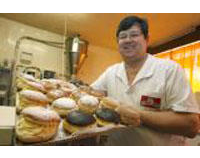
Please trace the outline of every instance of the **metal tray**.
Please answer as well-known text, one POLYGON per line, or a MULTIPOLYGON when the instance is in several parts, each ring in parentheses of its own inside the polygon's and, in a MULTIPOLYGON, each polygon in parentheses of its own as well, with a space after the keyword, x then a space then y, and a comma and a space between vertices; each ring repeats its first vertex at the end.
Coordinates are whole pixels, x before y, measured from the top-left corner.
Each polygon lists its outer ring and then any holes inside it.
MULTIPOLYGON (((104 136, 110 132, 123 128, 126 128, 126 126, 119 124, 115 125, 113 124, 102 127, 98 127, 98 126, 85 130, 82 130, 72 134, 67 133, 64 129, 63 130, 62 124, 63 119, 60 123, 58 131, 54 138, 53 138, 50 140, 44 142, 36 143, 24 143, 20 142, 15 136, 15 141, 14 145, 20 146, 23 145, 45 145, 43 146, 50 145, 103 145, 102 143, 102 139, 100 138, 104 138, 106 137, 104 136)), ((17 92, 16 97, 16 106, 18 109, 19 105, 19 95, 17 92)), ((18 120, 18 115, 17 118, 18 120)))
POLYGON ((95 145, 103 145, 104 142, 102 141, 106 141, 105 138, 106 134, 122 128, 126 128, 126 126, 120 124, 116 125, 109 125, 102 127, 95 127, 90 129, 84 130, 79 131, 72 134, 67 133, 63 128, 62 126, 62 122, 61 121, 57 134, 53 138, 49 140, 44 142, 34 143, 23 143, 16 139, 15 137, 15 145, 20 146, 29 145, 34 146, 38 145, 42 146, 57 145, 95 145), (105 140, 102 140, 103 139, 105 140))

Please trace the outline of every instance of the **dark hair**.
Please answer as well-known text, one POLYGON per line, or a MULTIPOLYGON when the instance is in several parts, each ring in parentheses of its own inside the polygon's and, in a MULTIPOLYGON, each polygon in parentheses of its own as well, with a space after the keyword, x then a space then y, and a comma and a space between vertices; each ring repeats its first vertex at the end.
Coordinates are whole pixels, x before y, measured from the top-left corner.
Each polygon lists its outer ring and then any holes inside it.
POLYGON ((130 28, 134 25, 137 25, 137 23, 140 27, 143 34, 146 39, 148 35, 148 23, 146 19, 143 19, 139 17, 135 16, 129 16, 127 17, 126 17, 120 21, 120 25, 119 23, 116 33, 116 37, 118 37, 120 32, 126 30, 130 28))

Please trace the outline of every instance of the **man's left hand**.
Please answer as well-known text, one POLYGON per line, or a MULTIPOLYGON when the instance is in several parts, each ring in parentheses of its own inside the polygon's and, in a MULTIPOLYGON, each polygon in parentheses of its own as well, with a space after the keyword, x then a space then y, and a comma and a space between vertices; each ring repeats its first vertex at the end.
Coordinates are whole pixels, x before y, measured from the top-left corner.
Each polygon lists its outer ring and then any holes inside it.
POLYGON ((120 114, 121 118, 121 121, 125 124, 130 125, 136 127, 140 125, 140 116, 139 109, 137 109, 133 107, 126 105, 122 105, 122 104, 115 110, 120 114))

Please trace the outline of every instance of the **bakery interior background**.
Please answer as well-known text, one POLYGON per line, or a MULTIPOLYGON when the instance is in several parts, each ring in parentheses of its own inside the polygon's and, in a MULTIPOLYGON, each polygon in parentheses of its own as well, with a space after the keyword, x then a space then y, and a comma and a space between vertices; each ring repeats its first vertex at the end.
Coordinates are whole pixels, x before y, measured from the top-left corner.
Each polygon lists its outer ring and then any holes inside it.
MULTIPOLYGON (((89 84, 93 82, 108 66, 121 61, 120 55, 117 52, 117 45, 115 35, 115 30, 118 23, 125 16, 133 14, 117 13, 119 14, 110 13, 106 14, 80 13, 59 13, 43 14, 35 13, 21 13, 23 14, 16 13, 12 14, 6 13, 2 13, 0 16, 0 30, 1 34, 0 38, 0 64, 1 70, 7 68, 8 71, 2 71, 4 74, 0 82, 1 89, 6 89, 7 87, 12 81, 6 80, 10 72, 12 75, 12 65, 16 58, 16 63, 15 67, 19 72, 24 70, 27 67, 33 67, 37 69, 34 71, 40 71, 40 77, 51 76, 59 78, 68 78, 71 74, 75 74, 77 78, 89 84), (72 60, 76 60, 74 65, 70 65, 70 61, 66 55, 66 47, 63 46, 68 42, 72 44, 78 37, 80 44, 78 47, 80 55, 78 59, 73 58, 72 60)), ((179 14, 172 13, 166 14, 161 14, 155 13, 153 14, 134 14, 147 19, 148 19, 149 25, 150 39, 149 52, 161 58, 169 58, 180 63, 185 70, 187 77, 191 84, 193 92, 198 96, 200 89, 200 45, 199 41, 200 37, 200 14, 196 13, 192 14, 187 13, 179 14)), ((67 49, 74 49, 72 46, 67 49)))

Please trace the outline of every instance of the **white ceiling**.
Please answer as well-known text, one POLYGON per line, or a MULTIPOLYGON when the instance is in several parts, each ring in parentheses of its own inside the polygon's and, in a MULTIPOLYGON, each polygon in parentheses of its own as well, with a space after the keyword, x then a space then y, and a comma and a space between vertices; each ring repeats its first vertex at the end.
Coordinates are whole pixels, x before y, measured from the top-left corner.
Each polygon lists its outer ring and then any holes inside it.
POLYGON ((11 14, 5 13, 1 13, 0 16, 23 23, 29 25, 46 30, 57 33, 62 35, 66 34, 80 34, 82 38, 86 40, 90 43, 96 45, 107 47, 114 49, 117 49, 115 34, 116 28, 118 24, 122 18, 128 15, 137 15, 143 17, 147 19, 149 23, 150 41, 150 46, 155 46, 166 42, 183 35, 189 32, 197 26, 200 25, 200 13, 183 13, 185 14, 169 13, 165 14, 161 13, 130 14, 126 13, 64 13, 29 13, 17 13, 11 14))

